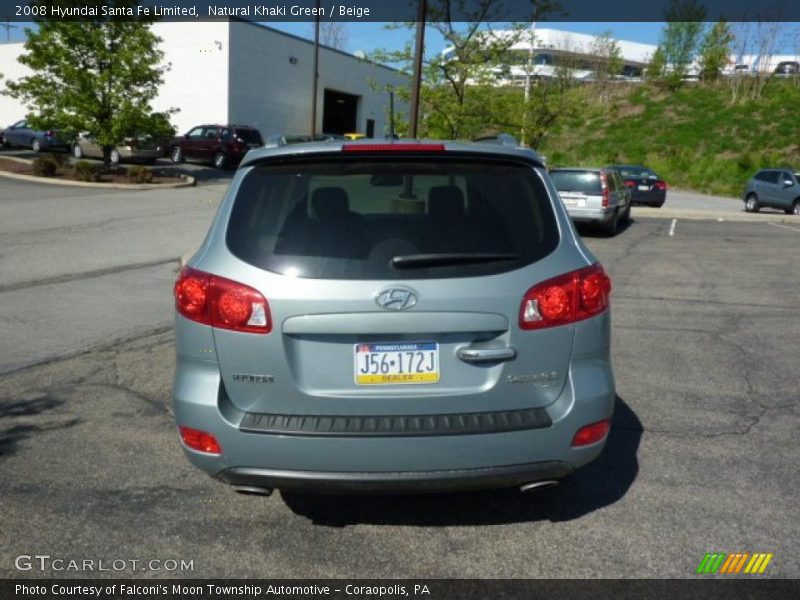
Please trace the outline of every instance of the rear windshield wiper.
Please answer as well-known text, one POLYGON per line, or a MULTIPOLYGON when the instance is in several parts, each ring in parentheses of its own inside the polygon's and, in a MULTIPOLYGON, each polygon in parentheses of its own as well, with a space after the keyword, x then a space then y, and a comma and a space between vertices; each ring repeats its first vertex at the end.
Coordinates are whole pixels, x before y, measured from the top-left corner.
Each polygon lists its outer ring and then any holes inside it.
POLYGON ((407 269, 427 267, 448 266, 456 265, 518 260, 520 258, 517 254, 503 253, 441 253, 439 254, 418 254, 399 256, 395 256, 391 261, 391 265, 397 269, 407 269))

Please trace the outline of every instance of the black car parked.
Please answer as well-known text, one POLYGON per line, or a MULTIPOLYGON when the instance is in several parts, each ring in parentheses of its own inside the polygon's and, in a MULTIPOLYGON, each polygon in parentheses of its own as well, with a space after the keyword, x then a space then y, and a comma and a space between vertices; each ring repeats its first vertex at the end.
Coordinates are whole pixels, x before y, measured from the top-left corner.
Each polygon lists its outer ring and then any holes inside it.
POLYGON ((607 168, 613 169, 619 172, 624 180, 625 184, 631 192, 631 203, 656 207, 661 207, 665 203, 666 197, 667 185, 665 181, 656 174, 653 170, 643 166, 621 165, 613 165, 607 168))

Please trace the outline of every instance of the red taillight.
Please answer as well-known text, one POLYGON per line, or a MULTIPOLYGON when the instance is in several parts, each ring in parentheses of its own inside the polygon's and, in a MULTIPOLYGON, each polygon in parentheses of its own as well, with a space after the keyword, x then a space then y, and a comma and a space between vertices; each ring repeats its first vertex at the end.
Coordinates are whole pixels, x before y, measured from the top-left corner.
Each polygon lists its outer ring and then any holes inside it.
POLYGON ((596 264, 543 282, 529 289, 524 296, 520 307, 519 324, 522 330, 534 330, 571 323, 589 318, 600 314, 608 307, 611 282, 600 264, 596 264))
POLYGON ((667 190, 667 186, 666 182, 662 181, 658 181, 655 183, 655 187, 660 190, 667 190))
POLYGON ((607 182, 607 174, 601 171, 600 176, 602 192, 602 207, 608 207, 610 200, 610 195, 609 188, 607 182))
POLYGON ((580 447, 590 445, 602 441, 607 435, 610 429, 610 420, 606 419, 583 427, 576 432, 572 442, 572 447, 580 447))
POLYGON ((345 144, 341 147, 343 152, 444 152, 445 148, 444 144, 440 144, 420 143, 416 144, 412 143, 397 143, 395 144, 345 144))
POLYGON ((212 434, 180 425, 179 429, 181 438, 184 444, 189 448, 196 451, 218 455, 222 454, 222 450, 216 438, 212 434))
POLYGON ((629 188, 633 188, 637 186, 636 182, 631 180, 625 180, 625 185, 629 188))
POLYGON ((219 328, 243 332, 267 334, 271 331, 271 320, 268 303, 262 294, 253 288, 240 283, 186 267, 182 272, 175 284, 174 291, 177 312, 186 318, 197 322, 219 328))

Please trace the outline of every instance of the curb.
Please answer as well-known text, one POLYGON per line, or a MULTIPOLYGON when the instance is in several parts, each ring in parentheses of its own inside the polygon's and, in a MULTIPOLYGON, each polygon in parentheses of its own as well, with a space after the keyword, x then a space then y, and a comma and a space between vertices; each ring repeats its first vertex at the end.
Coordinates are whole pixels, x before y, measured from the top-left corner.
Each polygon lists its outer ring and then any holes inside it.
MULTIPOLYGON (((174 183, 152 184, 135 184, 103 183, 87 182, 68 180, 55 180, 50 178, 14 173, 6 171, 0 169, 0 176, 11 179, 40 183, 48 185, 57 185, 109 189, 134 190, 173 189, 187 187, 192 187, 196 185, 196 180, 193 176, 185 175, 181 175, 184 181, 174 183)), ((33 161, 16 157, 2 156, 3 159, 24 164, 32 164, 33 161)))
POLYGON ((669 219, 676 218, 692 220, 701 220, 747 222, 769 222, 792 223, 800 226, 800 219, 792 215, 776 213, 753 213, 729 211, 718 211, 703 209, 673 209, 638 207, 633 207, 631 214, 633 218, 640 218, 669 219))

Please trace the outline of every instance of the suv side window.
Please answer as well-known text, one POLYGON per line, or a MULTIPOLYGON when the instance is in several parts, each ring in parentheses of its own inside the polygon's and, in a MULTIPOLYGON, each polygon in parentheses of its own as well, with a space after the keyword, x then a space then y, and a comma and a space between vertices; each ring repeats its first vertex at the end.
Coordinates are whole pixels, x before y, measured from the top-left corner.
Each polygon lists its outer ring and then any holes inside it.
POLYGON ((217 137, 218 132, 218 128, 216 127, 208 127, 204 129, 203 137, 206 139, 216 139, 217 137))
POLYGON ((615 192, 617 188, 616 180, 615 178, 615 174, 612 170, 606 173, 607 175, 606 179, 608 188, 609 188, 609 192, 615 192))
POLYGON ((625 185, 620 173, 616 171, 613 174, 616 189, 619 190, 623 190, 625 189, 625 185))
POLYGON ((195 139, 199 139, 203 137, 203 128, 201 127, 196 127, 188 132, 186 135, 186 138, 195 139))

